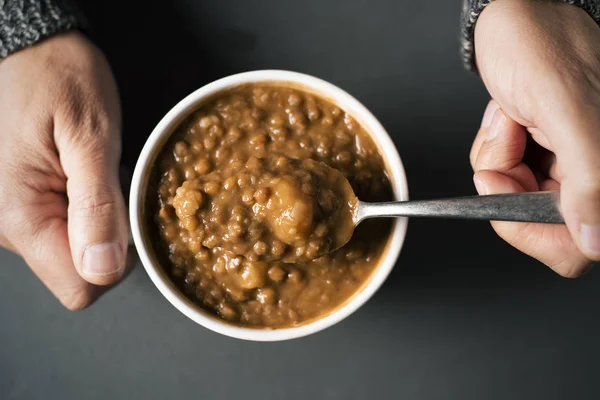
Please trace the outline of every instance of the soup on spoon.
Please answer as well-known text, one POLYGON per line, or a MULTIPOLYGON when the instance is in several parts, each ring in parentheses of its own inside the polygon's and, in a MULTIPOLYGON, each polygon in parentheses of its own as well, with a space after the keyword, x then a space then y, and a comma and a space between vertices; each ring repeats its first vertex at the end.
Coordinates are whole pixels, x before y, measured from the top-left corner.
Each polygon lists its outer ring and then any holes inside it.
POLYGON ((250 260, 279 261, 287 263, 296 263, 312 260, 339 248, 349 241, 354 230, 354 218, 358 202, 350 184, 341 172, 313 159, 299 160, 281 156, 273 156, 266 158, 250 158, 243 166, 232 164, 231 169, 240 170, 244 173, 229 174, 228 168, 217 170, 194 180, 186 181, 177 190, 172 202, 176 215, 187 229, 211 232, 202 241, 203 246, 210 248, 221 248, 250 260), (234 216, 223 224, 223 214, 234 216))

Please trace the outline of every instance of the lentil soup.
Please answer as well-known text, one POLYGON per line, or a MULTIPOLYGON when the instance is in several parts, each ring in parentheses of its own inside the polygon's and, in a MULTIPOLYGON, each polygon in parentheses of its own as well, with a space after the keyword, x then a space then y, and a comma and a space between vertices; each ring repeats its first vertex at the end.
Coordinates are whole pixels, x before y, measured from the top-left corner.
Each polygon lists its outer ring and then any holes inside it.
POLYGON ((344 303, 363 286, 379 263, 391 232, 391 222, 386 220, 369 220, 361 223, 348 243, 339 249, 313 260, 311 254, 326 245, 333 249, 340 226, 323 224, 323 216, 342 211, 344 204, 322 176, 318 177, 319 164, 338 170, 349 182, 357 197, 366 201, 386 201, 392 199, 392 191, 381 156, 371 138, 352 117, 327 100, 294 88, 271 83, 241 86, 223 93, 206 102, 177 128, 160 153, 153 168, 146 198, 146 217, 153 248, 162 267, 173 282, 191 300, 207 311, 231 323, 256 328, 278 328, 299 325, 328 314, 344 303), (272 185, 283 180, 282 192, 296 200, 298 216, 292 228, 267 230, 272 211, 263 207, 278 189, 272 185), (258 224, 253 212, 262 208, 265 224, 258 224), (275 177, 277 168, 284 168, 285 174, 275 177), (299 239, 299 229, 309 232, 299 239))

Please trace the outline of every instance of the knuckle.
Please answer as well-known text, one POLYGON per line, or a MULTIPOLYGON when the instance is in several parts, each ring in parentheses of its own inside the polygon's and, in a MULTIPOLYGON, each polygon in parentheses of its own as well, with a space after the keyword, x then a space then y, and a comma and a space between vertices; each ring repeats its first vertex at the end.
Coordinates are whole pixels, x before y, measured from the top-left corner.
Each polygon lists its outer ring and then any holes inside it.
POLYGON ((118 207, 117 198, 110 187, 107 186, 98 188, 92 193, 85 194, 70 204, 71 211, 76 215, 89 217, 91 218, 112 216, 118 207))

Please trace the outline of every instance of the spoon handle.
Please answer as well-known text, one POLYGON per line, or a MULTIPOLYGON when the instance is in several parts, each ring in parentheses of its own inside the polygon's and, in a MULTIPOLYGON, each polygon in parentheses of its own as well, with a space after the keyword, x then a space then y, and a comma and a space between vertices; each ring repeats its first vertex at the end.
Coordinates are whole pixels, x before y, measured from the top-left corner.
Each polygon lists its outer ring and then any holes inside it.
POLYGON ((356 218, 357 223, 367 218, 386 217, 427 217, 506 221, 536 222, 543 223, 562 224, 564 221, 559 208, 559 197, 557 191, 549 191, 545 192, 538 192, 475 196, 448 199, 413 201, 372 203, 359 202, 356 218))

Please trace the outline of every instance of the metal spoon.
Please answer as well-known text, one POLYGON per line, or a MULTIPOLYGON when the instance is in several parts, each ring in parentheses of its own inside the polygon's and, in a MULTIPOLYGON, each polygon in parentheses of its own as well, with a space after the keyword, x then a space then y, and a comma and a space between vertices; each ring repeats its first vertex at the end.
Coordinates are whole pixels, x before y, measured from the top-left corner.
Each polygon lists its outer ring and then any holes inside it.
MULTIPOLYGON (((354 226, 345 225, 350 229, 341 229, 335 237, 334 243, 328 251, 336 250, 346 244, 352 236, 354 230, 359 223, 369 218, 406 217, 423 217, 446 218, 479 220, 531 222, 553 224, 563 224, 564 222, 559 206, 559 192, 553 191, 546 192, 536 192, 463 197, 447 199, 385 202, 370 203, 361 201, 355 198, 351 217, 354 226)), ((343 226, 342 221, 338 221, 339 227, 343 226)), ((319 256, 324 255, 327 251, 322 251, 319 256)))
POLYGON ((401 201, 372 203, 359 201, 354 214, 354 220, 355 226, 365 219, 370 218, 395 217, 426 217, 505 221, 535 222, 539 223, 560 224, 564 223, 559 206, 559 193, 555 191, 537 192, 476 196, 433 200, 401 201))

